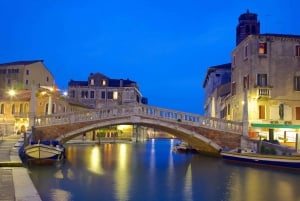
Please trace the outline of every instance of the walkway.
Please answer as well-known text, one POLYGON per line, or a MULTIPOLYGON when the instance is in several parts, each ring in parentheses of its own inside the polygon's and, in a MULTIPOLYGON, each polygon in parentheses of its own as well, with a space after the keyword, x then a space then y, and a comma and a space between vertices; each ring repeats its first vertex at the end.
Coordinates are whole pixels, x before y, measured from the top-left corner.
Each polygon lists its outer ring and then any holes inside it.
POLYGON ((14 148, 15 143, 17 142, 20 136, 13 135, 15 136, 0 137, 0 193, 0 201, 42 201, 30 178, 28 172, 26 168, 22 167, 22 163, 18 155, 18 150, 14 148))

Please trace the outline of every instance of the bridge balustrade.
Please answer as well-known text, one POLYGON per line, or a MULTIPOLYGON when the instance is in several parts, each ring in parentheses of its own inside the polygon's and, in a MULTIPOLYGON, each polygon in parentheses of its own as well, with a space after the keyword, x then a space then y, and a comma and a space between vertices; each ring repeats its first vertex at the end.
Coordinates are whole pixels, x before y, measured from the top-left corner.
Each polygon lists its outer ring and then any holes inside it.
POLYGON ((177 124, 189 125, 193 126, 204 127, 212 129, 228 131, 239 133, 242 133, 242 123, 240 122, 229 121, 221 119, 202 116, 201 115, 183 112, 167 109, 147 105, 139 104, 136 105, 128 105, 120 106, 108 107, 97 109, 88 110, 65 113, 47 115, 43 116, 39 116, 35 117, 35 127, 41 127, 66 124, 68 124, 100 120, 112 120, 115 118, 128 117, 137 116, 164 121, 173 122, 177 124))

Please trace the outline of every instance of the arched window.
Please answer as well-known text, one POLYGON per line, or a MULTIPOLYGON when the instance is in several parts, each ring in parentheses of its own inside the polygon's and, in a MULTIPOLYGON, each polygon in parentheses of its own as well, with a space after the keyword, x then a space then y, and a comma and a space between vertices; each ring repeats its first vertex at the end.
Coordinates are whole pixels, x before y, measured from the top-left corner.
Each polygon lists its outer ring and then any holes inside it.
POLYGON ((45 106, 45 114, 48 114, 48 102, 45 106))
POLYGON ((15 114, 15 104, 12 104, 12 107, 11 114, 15 114))
POLYGON ((19 109, 19 113, 22 114, 24 113, 23 108, 23 104, 21 102, 19 109))
POLYGON ((28 103, 25 103, 24 108, 24 113, 28 113, 29 111, 28 103))
POLYGON ((1 104, 0 109, 0 114, 4 114, 4 104, 1 104))

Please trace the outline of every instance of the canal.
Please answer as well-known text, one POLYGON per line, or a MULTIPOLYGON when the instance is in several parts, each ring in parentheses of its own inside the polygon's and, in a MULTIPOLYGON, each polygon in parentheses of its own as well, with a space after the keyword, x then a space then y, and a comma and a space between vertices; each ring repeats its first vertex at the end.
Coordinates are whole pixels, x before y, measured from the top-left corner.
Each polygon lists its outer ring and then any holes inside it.
POLYGON ((172 152, 172 147, 179 141, 169 140, 150 140, 143 143, 114 144, 90 145, 80 145, 70 144, 66 146, 67 152, 67 158, 65 162, 54 166, 28 167, 30 175, 43 201, 92 201, 96 200, 111 201, 165 201, 169 200, 184 201, 300 201, 300 173, 287 171, 245 166, 227 163, 218 158, 214 158, 189 154, 180 154, 172 152))

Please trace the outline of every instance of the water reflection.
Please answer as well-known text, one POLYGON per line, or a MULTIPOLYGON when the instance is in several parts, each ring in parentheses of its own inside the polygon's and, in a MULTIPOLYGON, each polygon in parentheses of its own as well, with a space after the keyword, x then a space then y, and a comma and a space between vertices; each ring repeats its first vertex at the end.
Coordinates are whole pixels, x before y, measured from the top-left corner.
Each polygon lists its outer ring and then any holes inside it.
POLYGON ((120 144, 115 147, 117 147, 116 160, 117 161, 116 170, 114 174, 115 184, 115 195, 116 199, 115 200, 123 201, 125 200, 129 200, 129 196, 128 193, 130 185, 130 179, 131 179, 129 167, 130 168, 129 162, 130 163, 129 159, 131 154, 129 150, 127 150, 127 148, 126 144, 120 144))
POLYGON ((88 163, 89 161, 88 170, 89 170, 94 173, 99 175, 104 174, 104 171, 102 167, 101 155, 100 148, 99 146, 94 146, 91 151, 91 153, 86 152, 87 156, 85 157, 89 157, 88 163))
POLYGON ((172 200, 181 201, 203 200, 226 201, 256 201, 260 200, 265 201, 274 200, 279 201, 300 200, 300 174, 287 172, 228 164, 217 158, 211 158, 195 155, 178 154, 171 151, 176 141, 172 140, 151 140, 144 143, 122 144, 106 144, 99 146, 93 146, 67 145, 67 162, 59 166, 29 167, 30 175, 43 201, 51 201, 114 200, 121 201, 126 200, 135 201, 172 200))

